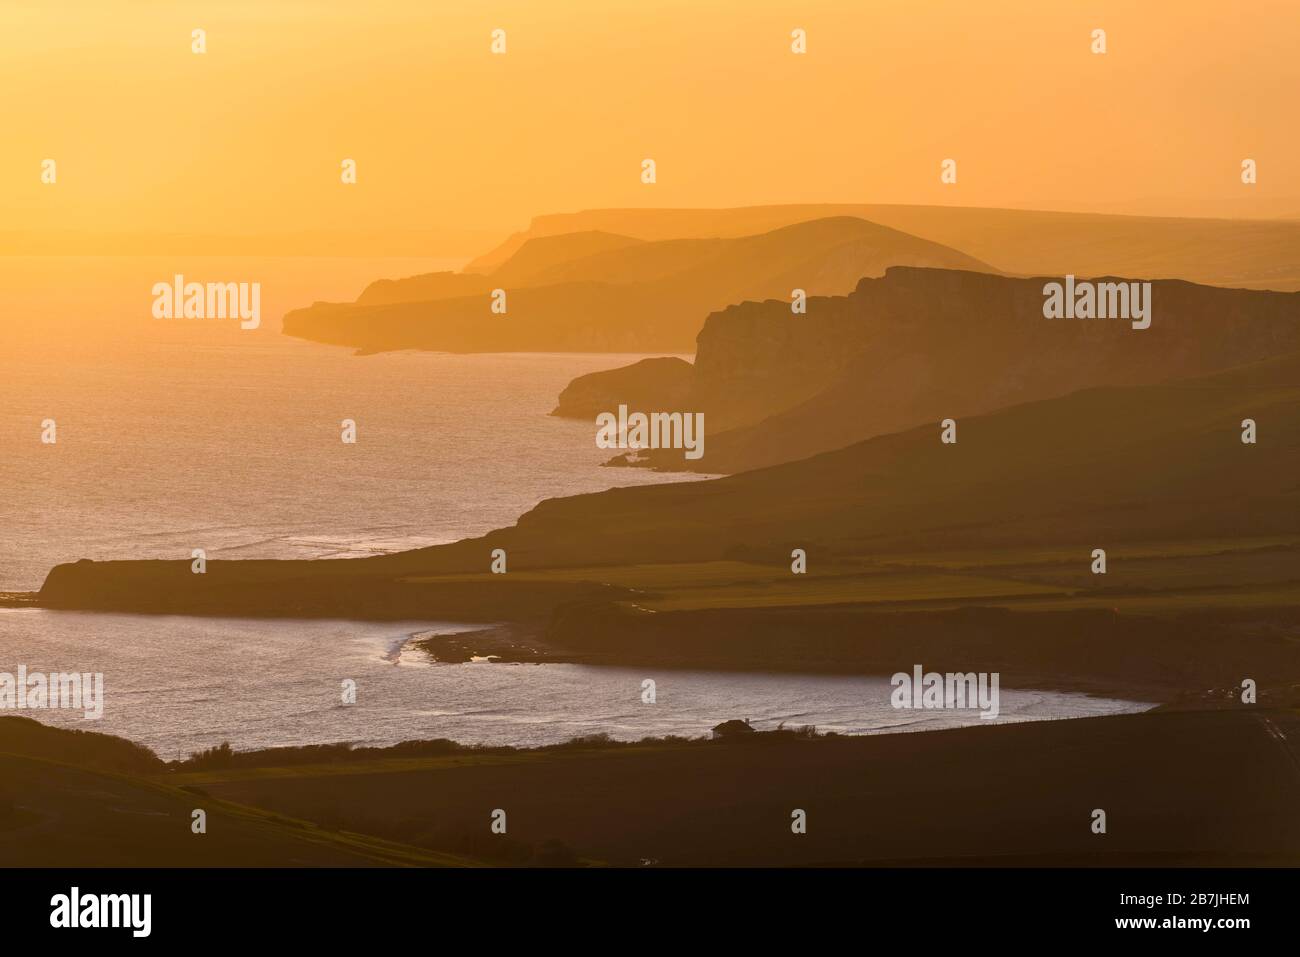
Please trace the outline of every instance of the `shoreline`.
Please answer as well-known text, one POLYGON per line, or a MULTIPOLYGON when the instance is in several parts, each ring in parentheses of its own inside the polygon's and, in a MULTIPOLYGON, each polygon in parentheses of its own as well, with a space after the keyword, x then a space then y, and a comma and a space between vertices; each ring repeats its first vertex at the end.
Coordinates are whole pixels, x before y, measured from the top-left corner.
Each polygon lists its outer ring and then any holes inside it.
MULTIPOLYGON (((725 706, 689 727, 620 729, 617 722, 594 723, 587 727, 575 727, 569 737, 539 741, 517 736, 495 742, 475 737, 475 730, 448 730, 444 735, 430 729, 413 730, 411 737, 388 735, 375 738, 341 736, 325 740, 298 739, 252 745, 242 744, 239 729, 226 729, 220 742, 180 752, 183 756, 169 756, 160 746, 160 735, 145 729, 104 728, 102 722, 88 720, 64 725, 44 720, 49 711, 35 708, 12 709, 0 707, 0 720, 7 718, 29 721, 50 732, 109 737, 150 752, 168 766, 181 766, 214 749, 226 749, 239 760, 259 762, 264 755, 307 754, 395 754, 426 749, 469 754, 540 753, 598 743, 612 747, 636 747, 669 741, 683 743, 710 741, 717 724, 738 721, 739 708, 725 706)), ((815 713, 795 718, 778 713, 749 718, 754 736, 793 734, 821 738, 854 739, 884 735, 914 734, 1031 723, 1077 721, 1170 709, 1158 702, 1018 685, 1001 691, 1019 696, 1053 696, 1048 701, 1002 701, 1002 710, 995 720, 982 720, 978 708, 909 708, 874 713, 845 728, 844 719, 815 713), (1060 696, 1081 697, 1105 702, 1112 710, 1089 710, 1060 696)), ((492 661, 444 663, 490 667, 492 661)), ((858 676, 886 684, 887 676, 858 676)), ((581 665, 597 669, 615 666, 581 665)))
MULTIPOLYGON (((775 727, 760 727, 756 720, 750 733, 717 737, 710 728, 694 734, 648 734, 638 738, 618 738, 605 731, 581 732, 566 740, 537 744, 491 744, 440 737, 411 738, 383 746, 344 740, 318 743, 286 744, 242 749, 220 745, 180 758, 162 758, 146 742, 92 728, 70 728, 45 723, 28 712, 0 711, 0 732, 26 723, 31 735, 106 740, 148 757, 147 763, 166 774, 187 774, 218 767, 251 769, 286 765, 319 766, 450 756, 471 757, 496 756, 544 756, 589 749, 631 751, 665 747, 691 747, 730 744, 762 746, 797 740, 850 742, 872 738, 988 731, 1027 725, 1091 722, 1153 714, 1232 713, 1233 708, 1170 709, 1147 702, 1124 701, 1144 708, 1101 714, 1032 717, 934 727, 917 724, 888 725, 859 732, 825 730, 812 724, 795 724, 782 721, 775 727), (214 761, 210 756, 219 753, 223 756, 214 761)), ((4 734, 0 734, 0 752, 6 751, 4 734)), ((740 720, 719 717, 718 724, 740 720)), ((1288 710, 1263 707, 1263 711, 1288 710)), ((1026 692, 1040 689, 1015 689, 1026 692)))

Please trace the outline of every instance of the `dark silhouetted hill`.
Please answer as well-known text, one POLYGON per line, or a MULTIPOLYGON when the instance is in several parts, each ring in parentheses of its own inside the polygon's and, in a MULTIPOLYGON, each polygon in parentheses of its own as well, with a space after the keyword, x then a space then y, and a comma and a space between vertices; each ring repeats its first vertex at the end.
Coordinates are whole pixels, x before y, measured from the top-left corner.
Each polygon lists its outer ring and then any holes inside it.
POLYGON ((621 402, 631 409, 683 410, 689 407, 694 378, 692 364, 678 357, 645 358, 627 367, 590 373, 574 379, 560 394, 557 407, 551 414, 564 417, 590 419, 603 412, 615 412, 621 402))

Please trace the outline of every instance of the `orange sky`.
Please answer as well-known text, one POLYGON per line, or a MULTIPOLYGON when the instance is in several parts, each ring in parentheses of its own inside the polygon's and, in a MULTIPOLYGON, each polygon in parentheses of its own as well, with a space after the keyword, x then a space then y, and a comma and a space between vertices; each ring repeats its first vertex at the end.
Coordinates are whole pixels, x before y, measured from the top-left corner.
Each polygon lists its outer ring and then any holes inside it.
POLYGON ((1300 4, 1294 0, 1078 2, 1074 0, 441 0, 225 0, 195 4, 170 0, 11 1, 0 6, 0 252, 145 251, 474 255, 538 214, 604 206, 728 206, 780 202, 892 202, 1027 207, 1183 215, 1300 217, 1300 128, 1294 118, 1300 79, 1300 4), (1259 162, 1259 184, 1242 186, 1239 163, 1248 156, 1259 162), (1100 57, 1089 50, 1092 28, 1106 28, 1109 52, 1100 57), (640 184, 640 162, 647 156, 658 162, 658 184, 640 184), (939 183, 939 162, 958 160, 958 184, 939 183), (344 157, 358 160, 358 185, 339 183, 344 157), (790 53, 790 30, 808 30, 808 54, 790 53), (507 30, 507 55, 489 53, 490 30, 507 30), (190 31, 207 29, 207 54, 191 53, 190 31), (57 185, 40 183, 40 163, 58 161, 57 185))

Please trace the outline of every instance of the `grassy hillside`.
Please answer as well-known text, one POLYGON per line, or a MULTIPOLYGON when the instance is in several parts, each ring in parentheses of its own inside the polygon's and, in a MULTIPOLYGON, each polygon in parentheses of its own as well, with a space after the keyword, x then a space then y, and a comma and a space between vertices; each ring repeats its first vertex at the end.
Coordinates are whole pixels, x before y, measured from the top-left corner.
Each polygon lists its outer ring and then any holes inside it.
POLYGON ((429 866, 469 864, 465 858, 392 843, 377 838, 328 829, 284 815, 229 803, 201 789, 186 789, 166 773, 162 762, 142 748, 104 735, 50 729, 26 718, 0 717, 0 865, 11 867, 97 867, 120 866, 185 867, 258 866, 429 866), (207 811, 207 834, 196 834, 190 829, 195 808, 207 811), (133 752, 131 761, 122 762, 124 748, 133 752))
POLYGON ((665 744, 653 747, 579 749, 567 754, 520 755, 508 760, 434 764, 394 772, 359 765, 342 774, 308 767, 285 774, 206 779, 202 786, 222 797, 313 820, 347 820, 390 839, 509 853, 509 848, 489 844, 483 808, 504 805, 510 816, 510 840, 548 845, 571 859, 625 866, 728 866, 937 863, 955 865, 1295 864, 1300 858, 1300 832, 1294 812, 1289 746, 1273 736, 1270 727, 1294 735, 1297 722, 1287 713, 1163 713, 837 739, 758 735, 753 740, 665 744), (1111 831, 1100 839, 1087 827, 1092 807, 1106 807, 1111 831), (808 834, 795 837, 789 827, 793 807, 808 813, 808 834))
MULTIPOLYGON (((886 549, 929 549, 1292 534, 1300 525, 1295 475, 1300 464, 1300 353, 1215 374, 1146 386, 1097 388, 959 420, 957 445, 942 445, 937 422, 796 462, 713 481, 626 489, 544 502, 509 529, 486 538, 512 550, 517 567, 716 560, 741 551, 786 549, 809 542, 846 554, 877 554, 886 549), (1257 446, 1240 443, 1240 421, 1255 418, 1263 436, 1257 446)), ((448 546, 445 554, 457 555, 464 546, 448 546)))
POLYGON ((666 866, 879 864, 1014 865, 1295 865, 1300 859, 1300 832, 1293 809, 1296 711, 1239 707, 1215 711, 1163 712, 849 738, 766 732, 724 741, 674 740, 619 745, 593 740, 542 750, 412 757, 381 753, 313 764, 275 764, 274 753, 248 753, 240 766, 115 775, 0 752, 0 779, 15 795, 0 807, 0 862, 10 866, 317 866, 563 865, 666 866), (188 829, 192 807, 208 808, 208 834, 195 836, 188 829), (1109 832, 1094 836, 1089 827, 1094 806, 1107 809, 1109 832), (807 813, 807 834, 794 836, 789 826, 794 807, 807 813), (507 834, 489 832, 490 811, 507 811, 507 834))

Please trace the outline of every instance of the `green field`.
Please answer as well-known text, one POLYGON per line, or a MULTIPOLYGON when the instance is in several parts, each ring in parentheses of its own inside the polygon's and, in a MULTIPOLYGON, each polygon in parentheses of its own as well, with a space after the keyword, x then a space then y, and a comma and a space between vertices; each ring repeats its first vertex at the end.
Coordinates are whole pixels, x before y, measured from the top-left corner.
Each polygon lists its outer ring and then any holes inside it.
MULTIPOLYGON (((508 583, 603 583, 632 591, 631 605, 646 611, 679 611, 714 608, 753 608, 851 604, 935 608, 972 604, 1039 609, 1114 607, 1135 611, 1188 610, 1200 607, 1286 607, 1300 605, 1300 541, 1292 536, 1271 539, 1211 540, 1124 545, 1107 550, 1107 573, 1092 574, 1090 549, 1008 549, 892 556, 880 561, 827 562, 811 555, 807 574, 793 574, 788 567, 736 561, 721 561, 510 570, 508 583)), ((410 583, 443 584, 481 580, 483 575, 412 576, 410 583)))

